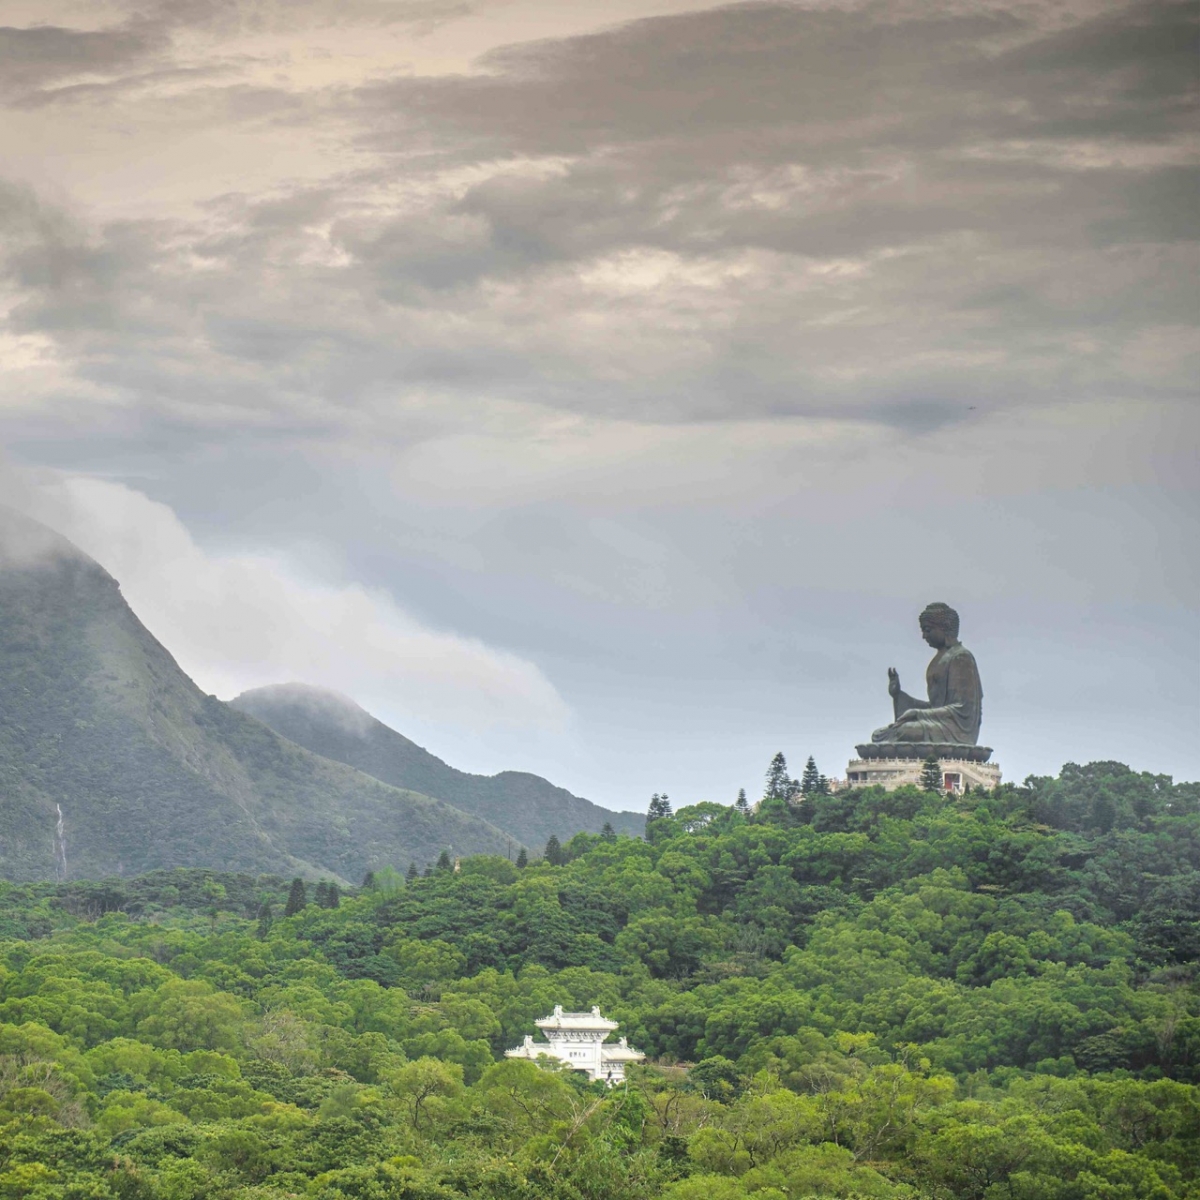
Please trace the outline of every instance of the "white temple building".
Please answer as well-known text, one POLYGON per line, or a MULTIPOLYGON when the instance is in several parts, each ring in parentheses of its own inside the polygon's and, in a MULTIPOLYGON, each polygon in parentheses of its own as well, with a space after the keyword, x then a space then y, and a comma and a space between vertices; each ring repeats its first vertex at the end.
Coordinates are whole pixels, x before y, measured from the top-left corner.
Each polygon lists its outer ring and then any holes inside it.
POLYGON ((624 1080, 625 1064, 643 1060, 646 1055, 629 1047, 624 1037, 611 1046, 603 1044, 607 1036, 618 1028, 618 1023, 604 1018, 597 1006, 589 1012, 566 1012, 558 1005, 550 1016, 535 1021, 535 1025, 546 1034, 547 1042, 535 1042, 532 1036, 526 1036, 521 1046, 505 1051, 506 1057, 536 1060, 541 1054, 557 1059, 574 1069, 587 1072, 592 1080, 603 1080, 611 1086, 624 1080))

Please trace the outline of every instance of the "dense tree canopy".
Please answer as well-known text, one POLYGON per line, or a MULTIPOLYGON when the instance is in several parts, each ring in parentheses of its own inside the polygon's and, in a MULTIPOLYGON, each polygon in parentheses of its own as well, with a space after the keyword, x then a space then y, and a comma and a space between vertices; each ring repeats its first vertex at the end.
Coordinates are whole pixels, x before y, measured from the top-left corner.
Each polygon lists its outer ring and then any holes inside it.
POLYGON ((454 1200, 778 1200, 812 1196, 947 1200, 1179 1200, 1200 1190, 1200 789, 1104 762, 984 793, 858 790, 740 809, 700 803, 656 817, 654 840, 583 834, 520 870, 505 858, 475 857, 423 877, 378 870, 369 887, 284 915, 289 881, 203 871, 159 872, 133 880, 0 887, 0 1196, 38 1200, 284 1200, 454 1200), (502 1058, 555 1005, 603 1008, 651 1059, 611 1092, 575 1073, 502 1058))

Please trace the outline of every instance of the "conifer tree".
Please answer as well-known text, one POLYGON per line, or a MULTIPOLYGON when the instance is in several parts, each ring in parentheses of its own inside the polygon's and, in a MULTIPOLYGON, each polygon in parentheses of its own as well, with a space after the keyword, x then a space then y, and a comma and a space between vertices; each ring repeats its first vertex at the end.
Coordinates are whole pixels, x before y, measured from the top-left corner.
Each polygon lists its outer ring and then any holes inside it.
POLYGON ((923 762, 919 785, 925 792, 942 792, 944 788, 944 781, 940 762, 936 755, 931 754, 923 762))
POLYGON ((406 882, 411 883, 418 878, 419 873, 415 861, 410 861, 410 864, 406 874, 406 882))
POLYGON ((323 880, 318 882, 314 895, 314 901, 317 906, 321 908, 328 908, 328 883, 323 880))
POLYGON ((674 815, 666 793, 661 794, 655 793, 652 797, 648 809, 645 830, 646 839, 651 842, 655 841, 661 829, 661 823, 674 815))
POLYGON ((819 793, 821 777, 813 757, 809 756, 803 771, 799 787, 800 793, 806 796, 819 793))
POLYGON ((298 877, 293 880, 284 911, 284 917, 294 916, 307 906, 307 896, 304 881, 298 877))
POLYGON ((431 864, 427 863, 422 873, 423 878, 428 878, 432 877, 433 871, 433 867, 431 864))
POLYGON ((655 793, 651 799, 647 814, 647 821, 669 818, 674 814, 666 793, 661 794, 655 793))
POLYGON ((787 774, 787 761, 784 755, 784 751, 780 750, 770 761, 770 765, 767 769, 767 786, 763 788, 762 799, 767 800, 777 797, 781 799, 787 799, 787 794, 791 789, 791 781, 787 774))
POLYGON ((750 812, 750 808, 745 789, 740 787, 735 805, 735 808, 744 815, 749 816, 750 812))
POLYGON ((604 841, 611 842, 616 840, 616 832, 609 821, 605 821, 601 831, 601 836, 604 841))
POLYGON ((790 778, 785 757, 782 752, 778 752, 772 760, 767 772, 763 799, 777 798, 786 800, 790 800, 797 794, 799 786, 796 781, 790 778))
POLYGON ((368 870, 364 876, 361 886, 363 890, 373 890, 375 886, 375 875, 374 871, 368 870))
POLYGON ((550 865, 555 866, 563 865, 565 861, 565 856, 560 843, 556 835, 552 834, 547 841, 543 856, 544 860, 550 865))
POLYGON ((816 792, 820 795, 827 796, 831 794, 831 790, 828 778, 821 773, 818 779, 816 792))
POLYGON ((516 867, 519 869, 523 869, 527 867, 528 863, 528 855, 525 847, 521 846, 516 859, 516 867))
POLYGON ((340 889, 336 883, 330 882, 326 895, 326 907, 330 909, 337 909, 340 905, 340 889))
POLYGON ((265 939, 268 935, 273 923, 273 908, 269 899, 264 899, 260 905, 257 914, 258 920, 257 935, 260 940, 265 939))
POLYGON ((436 867, 437 871, 450 871, 453 865, 447 849, 443 849, 437 860, 436 867))

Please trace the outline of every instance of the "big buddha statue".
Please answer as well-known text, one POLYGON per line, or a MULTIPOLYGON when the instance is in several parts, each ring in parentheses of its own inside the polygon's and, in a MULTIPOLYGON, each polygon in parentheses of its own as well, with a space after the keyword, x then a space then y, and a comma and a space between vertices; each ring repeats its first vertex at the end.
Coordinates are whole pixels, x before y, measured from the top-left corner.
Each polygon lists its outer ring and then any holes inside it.
POLYGON ((957 612, 944 603, 932 603, 918 617, 923 639, 936 651, 926 670, 927 700, 915 697, 903 691, 897 670, 888 668, 888 690, 893 700, 894 722, 874 732, 870 743, 856 747, 863 759, 887 757, 910 758, 932 755, 986 762, 992 750, 977 745, 981 721, 982 691, 978 670, 973 656, 958 639, 959 619, 957 612))

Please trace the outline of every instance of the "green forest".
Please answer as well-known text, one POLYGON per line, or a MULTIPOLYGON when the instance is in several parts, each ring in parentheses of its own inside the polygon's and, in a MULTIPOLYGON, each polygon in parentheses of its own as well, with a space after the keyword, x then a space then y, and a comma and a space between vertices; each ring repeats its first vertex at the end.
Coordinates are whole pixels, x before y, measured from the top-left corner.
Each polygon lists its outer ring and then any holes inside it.
POLYGON ((657 796, 644 838, 584 833, 530 861, 480 856, 419 871, 399 862, 350 889, 189 868, 109 881, 0 885, 0 1198, 55 1200, 344 1200, 795 1200, 802 1197, 955 1200, 1172 1200, 1200 1197, 1200 786, 1100 762, 986 793, 863 789, 829 794, 818 777, 804 791, 777 786, 760 804, 672 806, 657 796), (562 1068, 503 1058, 557 1004, 578 1011, 598 1004, 648 1060, 613 1090, 562 1068))

